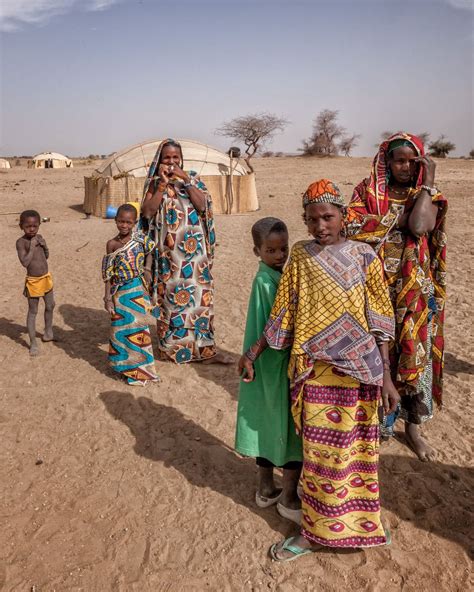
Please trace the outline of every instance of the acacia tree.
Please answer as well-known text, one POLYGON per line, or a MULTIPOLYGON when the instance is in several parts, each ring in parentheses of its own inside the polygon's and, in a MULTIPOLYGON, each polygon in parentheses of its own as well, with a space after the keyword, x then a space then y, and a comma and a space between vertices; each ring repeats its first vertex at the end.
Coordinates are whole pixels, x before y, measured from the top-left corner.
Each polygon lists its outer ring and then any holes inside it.
POLYGON ((344 134, 346 130, 337 123, 338 111, 334 110, 325 109, 319 113, 314 121, 312 134, 308 140, 303 140, 303 148, 301 149, 304 155, 334 156, 338 154, 338 146, 337 142, 344 134))
POLYGON ((339 148, 346 157, 350 156, 350 152, 356 147, 358 143, 357 141, 361 136, 358 134, 354 134, 351 136, 349 136, 342 139, 339 144, 339 148))
POLYGON ((445 158, 450 152, 456 148, 455 144, 446 139, 445 135, 441 135, 437 140, 430 143, 429 146, 430 154, 435 157, 441 158, 445 158))
POLYGON ((249 160, 267 143, 273 139, 274 135, 278 132, 283 132, 289 121, 284 118, 265 112, 238 117, 223 123, 220 127, 215 130, 216 134, 232 138, 245 144, 246 148, 245 152, 247 156, 244 159, 251 172, 255 172, 249 160))

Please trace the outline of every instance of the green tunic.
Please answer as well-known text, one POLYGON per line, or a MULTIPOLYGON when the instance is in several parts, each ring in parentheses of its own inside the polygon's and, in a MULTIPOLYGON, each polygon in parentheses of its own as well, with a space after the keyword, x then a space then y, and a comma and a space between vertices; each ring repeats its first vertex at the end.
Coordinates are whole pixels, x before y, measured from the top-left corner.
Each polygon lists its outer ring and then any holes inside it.
MULTIPOLYGON (((252 383, 240 382, 235 448, 238 452, 246 456, 265 458, 277 466, 281 466, 290 461, 302 461, 301 439, 297 436, 290 410, 289 387, 287 371, 290 350, 280 351, 267 348, 254 363, 256 378, 252 383)), ((248 309, 244 341, 244 352, 261 336, 270 314, 280 279, 281 273, 260 262, 258 271, 253 283, 248 309)))

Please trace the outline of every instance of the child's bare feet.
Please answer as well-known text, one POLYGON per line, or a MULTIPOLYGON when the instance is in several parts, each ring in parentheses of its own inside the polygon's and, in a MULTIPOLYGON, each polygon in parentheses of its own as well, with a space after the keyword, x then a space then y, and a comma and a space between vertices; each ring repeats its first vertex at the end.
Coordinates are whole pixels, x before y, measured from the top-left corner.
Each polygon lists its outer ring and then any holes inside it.
POLYGON ((39 352, 38 346, 36 342, 33 342, 30 346, 29 352, 32 357, 38 356, 39 352))
POLYGON ((420 431, 420 426, 416 424, 405 422, 405 436, 408 444, 417 455, 420 460, 425 462, 430 461, 434 461, 436 457, 436 452, 423 438, 420 431))
POLYGON ((283 469, 283 490, 282 495, 279 501, 281 505, 290 510, 301 510, 301 501, 298 495, 298 485, 302 468, 296 469, 283 469))
POLYGON ((269 499, 279 497, 281 493, 281 489, 276 487, 274 480, 273 467, 264 467, 260 466, 258 473, 259 480, 257 492, 260 497, 269 499))
POLYGON ((50 331, 46 331, 45 329, 44 335, 43 333, 42 340, 43 342, 47 342, 54 341, 54 336, 52 330, 50 331))

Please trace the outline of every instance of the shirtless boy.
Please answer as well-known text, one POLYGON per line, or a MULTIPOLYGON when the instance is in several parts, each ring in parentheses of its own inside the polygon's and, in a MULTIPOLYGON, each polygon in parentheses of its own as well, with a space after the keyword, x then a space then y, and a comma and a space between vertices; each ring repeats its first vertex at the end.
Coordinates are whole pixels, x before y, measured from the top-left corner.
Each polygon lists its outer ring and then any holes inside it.
POLYGON ((30 356, 38 356, 38 347, 36 339, 36 319, 40 297, 43 297, 45 304, 45 330, 41 341, 45 342, 54 340, 52 325, 53 320, 54 298, 52 278, 48 270, 48 263, 49 251, 44 239, 38 232, 41 221, 39 213, 34 210, 26 210, 21 213, 19 226, 25 234, 16 241, 16 248, 21 264, 26 268, 27 272, 24 294, 28 299, 27 329, 30 341, 30 356))

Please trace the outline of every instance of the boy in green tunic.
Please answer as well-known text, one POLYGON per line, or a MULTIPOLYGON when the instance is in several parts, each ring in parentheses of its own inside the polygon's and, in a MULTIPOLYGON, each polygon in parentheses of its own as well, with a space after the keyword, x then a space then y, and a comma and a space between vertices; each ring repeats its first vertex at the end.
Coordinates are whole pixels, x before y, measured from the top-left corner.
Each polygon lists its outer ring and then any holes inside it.
MULTIPOLYGON (((246 382, 244 377, 240 384, 235 449, 244 456, 255 457, 259 468, 259 481, 255 504, 262 508, 277 504, 277 510, 283 516, 299 524, 301 515, 301 505, 297 493, 297 487, 302 465, 302 450, 301 439, 297 436, 290 410, 289 387, 287 372, 289 351, 279 351, 267 348, 255 363, 255 381, 246 382), (275 486, 273 474, 274 467, 283 467, 283 490, 275 486)), ((256 222, 252 228, 255 255, 260 258, 259 268, 253 282, 248 308, 243 348, 245 352, 261 335, 270 314, 283 268, 288 258, 288 231, 286 225, 277 218, 267 217, 256 222)))

